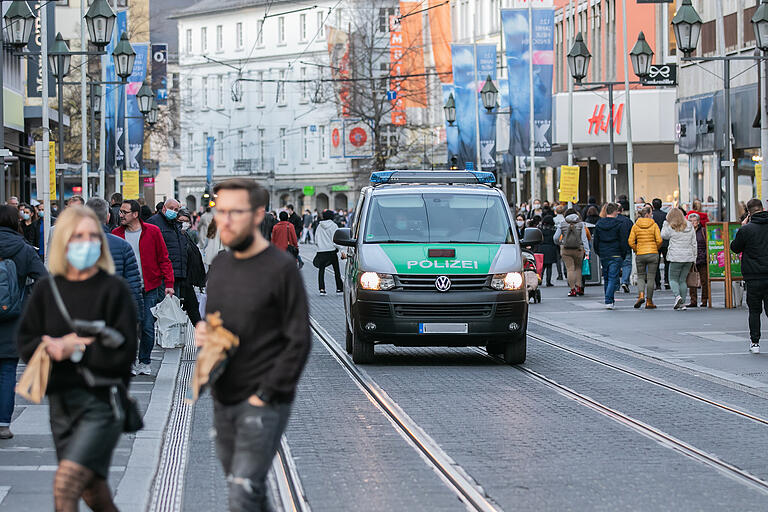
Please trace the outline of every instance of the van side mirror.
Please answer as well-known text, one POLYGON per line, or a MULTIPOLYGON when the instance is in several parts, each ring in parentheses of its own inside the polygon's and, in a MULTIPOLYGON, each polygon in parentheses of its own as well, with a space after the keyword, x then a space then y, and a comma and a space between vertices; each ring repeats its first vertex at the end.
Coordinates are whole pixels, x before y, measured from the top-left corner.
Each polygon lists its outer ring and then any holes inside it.
POLYGON ((543 240, 543 235, 540 229, 534 228, 526 228, 525 230, 523 239, 520 242, 521 246, 528 247, 532 247, 541 244, 543 240))
POLYGON ((338 245, 349 247, 356 247, 357 240, 351 237, 351 228, 340 228, 335 231, 333 238, 333 242, 338 245))

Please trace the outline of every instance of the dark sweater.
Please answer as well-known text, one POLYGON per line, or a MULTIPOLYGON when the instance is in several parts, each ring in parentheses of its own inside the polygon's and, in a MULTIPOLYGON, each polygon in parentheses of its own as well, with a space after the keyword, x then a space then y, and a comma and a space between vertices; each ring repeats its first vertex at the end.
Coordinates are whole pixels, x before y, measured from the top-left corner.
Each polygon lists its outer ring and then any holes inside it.
MULTIPOLYGON (((67 389, 88 386, 77 369, 78 365, 87 367, 97 376, 109 378, 123 378, 126 384, 129 380, 131 364, 135 357, 137 346, 137 314, 130 290, 123 279, 100 271, 95 276, 83 281, 69 281, 62 277, 56 277, 56 284, 71 318, 85 320, 104 320, 106 324, 120 332, 124 338, 123 344, 116 348, 108 348, 102 345, 98 339, 88 346, 80 363, 75 364, 68 360, 59 362, 53 361, 47 392, 53 393, 67 389)), ((22 316, 17 340, 19 352, 24 361, 28 361, 40 343, 43 335, 60 337, 72 332, 57 307, 48 277, 37 284, 22 316)))
POLYGON ((751 215, 751 221, 739 229, 730 245, 731 250, 736 253, 742 253, 741 260, 742 275, 746 281, 768 279, 768 253, 766 249, 768 245, 768 212, 761 211, 751 215))
POLYGON ((210 268, 208 276, 206 313, 220 312, 224 327, 240 337, 240 345, 229 361, 223 374, 213 385, 213 395, 220 403, 233 404, 242 401, 258 391, 272 396, 274 402, 290 402, 294 399, 296 385, 307 358, 311 343, 307 300, 303 283, 292 256, 272 246, 258 254, 245 260, 236 259, 232 252, 223 252, 216 257, 210 268))

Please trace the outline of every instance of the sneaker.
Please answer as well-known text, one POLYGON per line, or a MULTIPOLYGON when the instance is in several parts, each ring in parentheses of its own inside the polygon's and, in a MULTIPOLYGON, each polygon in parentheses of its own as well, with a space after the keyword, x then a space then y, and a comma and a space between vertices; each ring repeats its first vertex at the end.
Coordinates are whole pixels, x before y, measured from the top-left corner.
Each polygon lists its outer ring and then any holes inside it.
POLYGON ((622 283, 621 286, 623 292, 626 293, 630 293, 630 289, 628 284, 624 283, 622 283))
POLYGON ((577 287, 576 289, 578 296, 582 296, 585 294, 583 285, 582 287, 577 287))
POLYGON ((568 297, 573 297, 577 296, 577 292, 575 288, 572 288, 568 294, 568 297))
POLYGON ((681 296, 677 296, 675 300, 675 301, 673 309, 678 310, 682 308, 680 307, 684 307, 683 304, 683 300, 681 296))
POLYGON ((632 306, 636 309, 639 309, 645 303, 645 299, 643 294, 640 294, 637 299, 634 305, 632 306))
POLYGON ((691 302, 684 307, 689 308, 696 308, 698 307, 697 303, 693 302, 691 302))
POLYGON ((671 289, 671 285, 667 283, 664 286, 665 290, 669 290, 671 289))
POLYGON ((759 354, 760 352, 759 344, 757 343, 752 343, 750 348, 750 352, 753 354, 759 354))
POLYGON ((0 429, 0 438, 1 440, 5 440, 13 438, 14 436, 9 427, 7 426, 1 426, 0 429))
POLYGON ((605 309, 609 310, 613 310, 615 306, 615 304, 613 303, 607 303, 609 304, 605 304, 605 309))
POLYGON ((319 293, 322 296, 326 296, 327 294, 325 290, 320 290, 319 293))
POLYGON ((336 294, 339 295, 341 295, 345 292, 342 290, 336 290, 336 294))
POLYGON ((564 277, 561 275, 557 277, 556 280, 560 281, 564 280, 564 277))
POLYGON ((547 284, 546 282, 546 287, 553 287, 554 285, 553 283, 549 282, 547 284))
POLYGON ((134 376, 138 375, 138 373, 139 363, 135 362, 133 362, 131 368, 131 374, 134 376))
POLYGON ((141 363, 138 365, 137 372, 138 370, 138 375, 151 375, 151 368, 149 364, 145 364, 141 363))

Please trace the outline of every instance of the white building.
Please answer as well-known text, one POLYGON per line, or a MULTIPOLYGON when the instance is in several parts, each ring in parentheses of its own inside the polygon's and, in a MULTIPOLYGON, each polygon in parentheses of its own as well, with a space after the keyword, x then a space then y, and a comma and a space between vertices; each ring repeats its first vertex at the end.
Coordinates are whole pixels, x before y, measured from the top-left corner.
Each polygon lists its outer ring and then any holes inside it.
POLYGON ((179 45, 179 79, 182 98, 181 117, 181 141, 182 171, 176 180, 179 198, 190 206, 198 207, 206 185, 206 139, 215 138, 213 182, 232 176, 250 176, 270 189, 272 209, 291 203, 298 208, 346 208, 354 206, 356 192, 347 160, 329 158, 329 120, 338 117, 334 103, 312 103, 315 87, 311 81, 319 77, 324 68, 315 64, 329 62, 325 26, 342 24, 343 11, 332 2, 320 2, 313 8, 285 1, 204 0, 173 15, 178 23, 179 45))

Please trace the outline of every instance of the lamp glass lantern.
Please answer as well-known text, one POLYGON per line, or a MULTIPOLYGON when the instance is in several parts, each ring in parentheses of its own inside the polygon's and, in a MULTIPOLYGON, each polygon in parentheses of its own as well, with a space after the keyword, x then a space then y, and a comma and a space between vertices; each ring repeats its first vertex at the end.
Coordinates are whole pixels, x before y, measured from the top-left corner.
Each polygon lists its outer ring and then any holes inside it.
POLYGON ((592 56, 584 42, 582 34, 578 33, 570 50, 567 56, 568 63, 571 74, 575 81, 579 84, 587 75, 590 62, 592 56))
POLYGON ((693 6, 690 0, 684 0, 671 22, 672 23, 678 48, 685 56, 690 56, 696 49, 701 32, 702 25, 702 21, 699 15, 693 6))
POLYGON ((35 16, 25 1, 19 0, 14 0, 3 17, 5 28, 5 39, 15 48, 20 49, 27 45, 35 22, 35 16))
POLYGON ((763 51, 768 51, 768 0, 762 0, 751 20, 756 39, 756 44, 759 49, 763 51))
POLYGON ((93 96, 92 100, 93 110, 95 114, 100 114, 102 109, 102 87, 98 85, 94 86, 92 90, 93 96))
POLYGON ((649 74, 654 53, 650 46, 647 42, 643 32, 641 31, 638 37, 638 39, 630 54, 630 56, 634 72, 639 78, 646 78, 649 74))
POLYGON ((119 41, 112 54, 115 66, 116 73, 121 79, 126 80, 129 78, 132 73, 134 64, 136 58, 136 54, 131 45, 128 36, 126 32, 123 32, 119 41))
POLYGON ((145 83, 144 83, 139 90, 136 96, 137 96, 138 107, 140 112, 145 115, 148 114, 152 106, 152 102, 154 99, 154 95, 150 87, 145 83))
POLYGON ((456 120, 456 110, 455 101, 453 93, 451 93, 446 103, 443 108, 445 114, 446 120, 451 126, 456 120))
POLYGON ((486 109, 490 112, 496 107, 498 95, 498 90, 494 84, 492 79, 490 75, 488 75, 484 85, 480 91, 483 104, 486 109))
POLYGON ((61 33, 57 33, 55 41, 49 54, 49 63, 53 75, 61 80, 69 74, 70 70, 71 57, 70 50, 66 42, 62 37, 61 33))
POLYGON ((110 42, 114 28, 116 17, 114 12, 106 0, 95 0, 93 2, 85 15, 85 19, 91 42, 101 50, 110 42))
POLYGON ((152 100, 152 107, 146 116, 147 122, 150 126, 154 126, 157 123, 159 115, 159 109, 154 98, 152 100))

